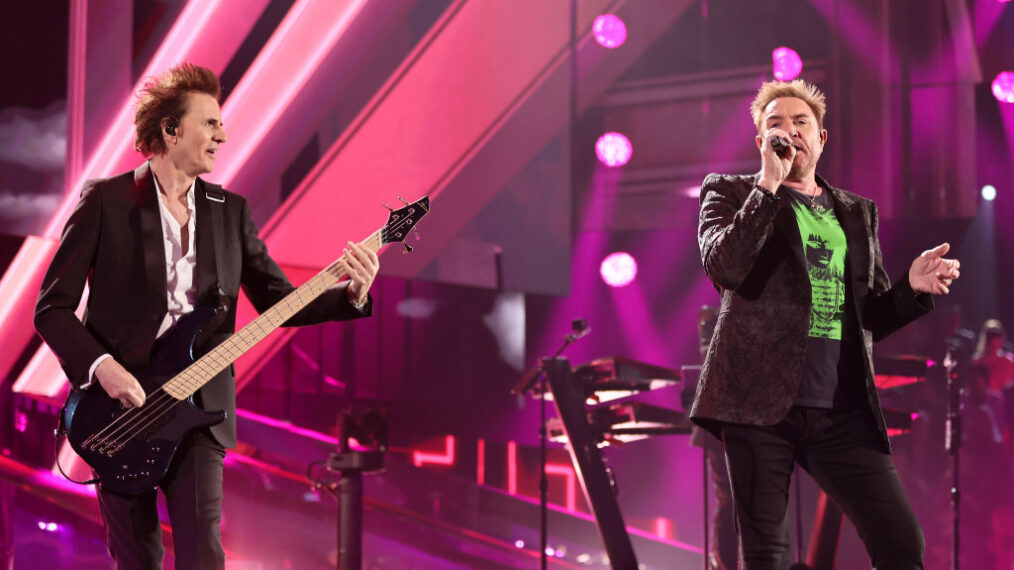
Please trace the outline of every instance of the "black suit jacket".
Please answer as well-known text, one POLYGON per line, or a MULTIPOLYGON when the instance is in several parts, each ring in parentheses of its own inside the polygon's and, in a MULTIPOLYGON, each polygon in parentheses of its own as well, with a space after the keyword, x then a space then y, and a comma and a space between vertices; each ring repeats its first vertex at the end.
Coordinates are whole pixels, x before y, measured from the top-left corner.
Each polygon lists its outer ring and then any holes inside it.
MULTIPOLYGON (((786 416, 798 392, 810 324, 811 290, 801 237, 789 198, 769 197, 754 187, 760 175, 742 176, 711 174, 705 178, 700 196, 699 245, 705 270, 721 293, 721 310, 691 411, 692 420, 717 434, 722 423, 773 425, 786 416)), ((884 270, 877 230, 877 210, 873 201, 831 186, 818 176, 818 183, 829 191, 848 246, 846 269, 851 301, 848 307, 861 329, 867 402, 877 424, 885 451, 890 448, 874 380, 872 344, 933 308, 931 295, 914 293, 906 275, 893 285, 884 270)))
MULTIPOLYGON (((108 353, 135 374, 146 368, 159 326, 167 310, 167 280, 163 237, 157 193, 148 162, 134 170, 111 178, 86 181, 79 203, 66 224, 59 246, 45 276, 35 311, 35 328, 56 355, 74 388, 88 381, 88 369, 99 356, 108 353), (74 314, 86 282, 90 289, 86 310, 82 321, 74 314)), ((265 244, 259 238, 245 198, 197 178, 195 192, 196 304, 227 304, 225 317, 215 320, 198 348, 204 352, 225 339, 235 330, 236 304, 240 286, 258 311, 266 310, 295 288, 267 252, 265 244), (223 259, 216 262, 216 251, 221 251, 223 259), (212 225, 221 219, 219 232, 212 225)), ((211 429, 215 438, 227 448, 235 445, 235 375, 231 366, 197 391, 196 401, 208 410, 227 410, 229 419, 211 429)), ((370 315, 372 302, 361 312, 348 302, 345 284, 328 291, 284 324, 288 327, 370 315)))

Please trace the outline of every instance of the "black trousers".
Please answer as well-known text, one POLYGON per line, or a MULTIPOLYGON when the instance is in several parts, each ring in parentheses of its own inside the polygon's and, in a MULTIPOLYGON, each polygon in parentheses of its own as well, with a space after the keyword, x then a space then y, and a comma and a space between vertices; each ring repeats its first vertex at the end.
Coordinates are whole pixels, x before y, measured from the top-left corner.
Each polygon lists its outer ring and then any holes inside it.
POLYGON ((736 529, 731 487, 723 444, 709 432, 699 427, 695 427, 692 433, 691 444, 702 448, 706 456, 712 489, 715 499, 712 518, 710 522, 711 528, 710 552, 706 553, 709 559, 708 569, 713 570, 736 570, 738 566, 738 537, 736 529))
POLYGON ((876 570, 910 570, 923 568, 924 536, 907 499, 890 456, 882 449, 871 413, 865 409, 844 411, 794 407, 783 420, 772 426, 724 425, 722 433, 733 491, 743 566, 747 570, 785 570, 790 564, 786 514, 790 479, 795 463, 803 467, 855 525, 876 570))
MULTIPOLYGON (((178 450, 167 475, 160 485, 165 496, 172 531, 176 570, 224 570, 225 556, 221 543, 220 526, 222 508, 222 490, 225 450, 206 430, 200 430, 186 437, 178 450)), ((109 551, 116 561, 118 570, 161 570, 163 557, 162 534, 156 504, 157 491, 153 490, 138 496, 126 496, 99 490, 98 495, 100 509, 106 528, 109 551)))

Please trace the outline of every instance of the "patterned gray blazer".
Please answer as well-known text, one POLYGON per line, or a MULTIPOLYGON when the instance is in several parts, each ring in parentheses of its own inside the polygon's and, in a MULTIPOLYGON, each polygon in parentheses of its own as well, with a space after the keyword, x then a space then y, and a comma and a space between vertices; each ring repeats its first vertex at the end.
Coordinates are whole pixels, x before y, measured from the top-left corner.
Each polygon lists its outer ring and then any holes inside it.
MULTIPOLYGON (((705 178, 700 195, 701 204, 698 238, 704 269, 721 294, 721 310, 690 414, 693 421, 718 435, 722 423, 772 425, 783 419, 791 407, 799 387, 809 327, 811 294, 802 241, 789 199, 769 196, 754 187, 760 175, 709 175, 705 178)), ((913 292, 906 275, 892 285, 882 265, 876 205, 870 200, 831 186, 818 176, 818 183, 830 190, 836 214, 847 239, 847 278, 852 292, 849 307, 862 331, 867 401, 879 428, 885 452, 891 449, 873 380, 872 344, 932 309, 932 297, 913 292)))

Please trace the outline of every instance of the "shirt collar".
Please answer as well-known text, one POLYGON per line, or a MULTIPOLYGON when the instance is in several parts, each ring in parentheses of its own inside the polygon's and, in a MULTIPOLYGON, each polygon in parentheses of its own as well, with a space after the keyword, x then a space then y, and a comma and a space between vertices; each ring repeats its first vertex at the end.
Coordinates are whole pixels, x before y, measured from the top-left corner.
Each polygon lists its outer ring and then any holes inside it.
MULTIPOLYGON (((196 177, 191 185, 186 194, 187 198, 187 205, 189 210, 193 211, 194 207, 194 201, 196 182, 196 177)), ((157 178, 152 170, 152 179, 157 193, 161 194, 163 193, 158 182, 157 178)), ((149 168, 151 168, 150 161, 149 162, 149 168)))

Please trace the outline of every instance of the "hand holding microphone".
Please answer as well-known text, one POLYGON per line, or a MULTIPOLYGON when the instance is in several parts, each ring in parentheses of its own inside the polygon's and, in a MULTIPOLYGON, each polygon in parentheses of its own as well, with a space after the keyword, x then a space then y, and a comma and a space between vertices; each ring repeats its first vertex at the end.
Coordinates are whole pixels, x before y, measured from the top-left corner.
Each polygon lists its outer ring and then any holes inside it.
POLYGON ((789 150, 795 146, 789 140, 776 135, 769 136, 769 143, 771 147, 780 158, 787 158, 791 151, 789 150))
POLYGON ((793 144, 789 135, 780 129, 769 129, 763 137, 758 137, 757 142, 761 152, 762 164, 761 178, 759 185, 775 193, 782 182, 789 174, 797 149, 793 144))

